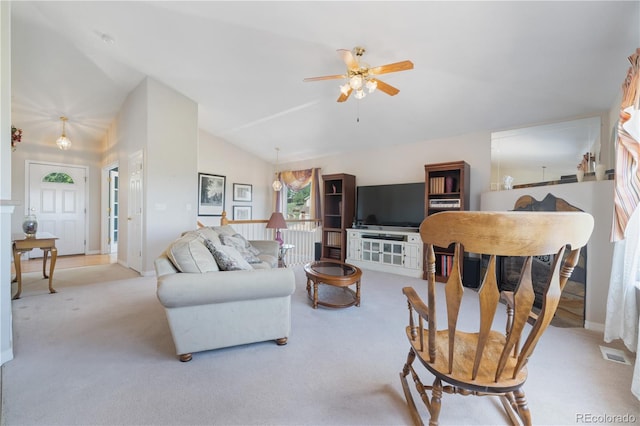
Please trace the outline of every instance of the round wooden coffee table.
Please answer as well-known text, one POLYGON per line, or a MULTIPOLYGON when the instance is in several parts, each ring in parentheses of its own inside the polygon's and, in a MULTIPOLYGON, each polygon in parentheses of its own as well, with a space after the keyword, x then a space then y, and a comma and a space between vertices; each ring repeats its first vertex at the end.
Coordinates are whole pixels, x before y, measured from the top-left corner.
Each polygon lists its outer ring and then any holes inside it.
POLYGON ((336 308, 341 308, 353 306, 360 306, 360 281, 362 273, 358 267, 348 264, 336 261, 316 261, 305 265, 304 269, 307 277, 307 287, 308 296, 313 302, 313 308, 317 309, 318 305, 336 308), (327 301, 318 300, 318 284, 326 284, 331 286, 340 287, 350 294, 352 300, 343 304, 331 303, 327 301), (356 284, 356 290, 355 292, 348 286, 356 284))

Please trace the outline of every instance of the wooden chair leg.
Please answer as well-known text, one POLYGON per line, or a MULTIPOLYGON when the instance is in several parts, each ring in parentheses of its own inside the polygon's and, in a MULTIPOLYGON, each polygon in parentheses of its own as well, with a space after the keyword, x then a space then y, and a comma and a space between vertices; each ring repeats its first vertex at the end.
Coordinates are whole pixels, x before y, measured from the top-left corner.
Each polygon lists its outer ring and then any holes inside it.
POLYGON ((441 400, 443 388, 440 378, 436 378, 433 384, 432 391, 431 406, 430 413, 430 417, 429 426, 437 426, 441 407, 441 400))
POLYGON ((501 401, 505 410, 511 421, 512 425, 517 426, 522 426, 522 421, 518 413, 518 408, 512 391, 506 394, 499 397, 501 401))
POLYGON ((520 389, 515 391, 514 392, 515 399, 518 409, 518 413, 523 422, 527 426, 531 426, 532 422, 531 421, 531 415, 526 399, 524 391, 520 389))

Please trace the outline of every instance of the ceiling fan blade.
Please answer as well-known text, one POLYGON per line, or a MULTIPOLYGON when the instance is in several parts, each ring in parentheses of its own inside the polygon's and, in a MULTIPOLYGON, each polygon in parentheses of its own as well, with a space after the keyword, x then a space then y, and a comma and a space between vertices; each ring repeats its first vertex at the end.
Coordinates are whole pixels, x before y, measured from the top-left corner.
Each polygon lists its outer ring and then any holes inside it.
POLYGON ((355 59, 351 51, 350 50, 342 49, 338 49, 337 51, 347 66, 349 70, 359 69, 360 67, 358 63, 355 59))
POLYGON ((338 97, 337 102, 345 102, 349 97, 353 90, 351 87, 346 95, 342 93, 341 94, 339 98, 338 97))
POLYGON ((377 83, 377 90, 379 90, 391 96, 394 96, 399 93, 399 89, 396 88, 386 83, 377 79, 371 79, 377 83))
POLYGON ((344 75, 328 75, 330 76, 325 76, 308 78, 304 78, 303 81, 305 82, 318 81, 336 79, 343 79, 347 77, 344 75))
POLYGON ((376 67, 370 69, 370 73, 376 75, 388 73, 401 71, 413 69, 414 67, 413 62, 406 60, 408 61, 403 61, 395 63, 380 66, 376 67))

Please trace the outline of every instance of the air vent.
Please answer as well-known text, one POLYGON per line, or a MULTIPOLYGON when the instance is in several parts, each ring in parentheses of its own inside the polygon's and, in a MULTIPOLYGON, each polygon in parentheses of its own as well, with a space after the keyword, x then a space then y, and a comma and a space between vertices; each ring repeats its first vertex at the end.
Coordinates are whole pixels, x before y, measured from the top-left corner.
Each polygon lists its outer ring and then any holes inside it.
POLYGON ((631 365, 631 364, 626 355, 623 351, 617 349, 601 346, 600 345, 600 349, 602 353, 603 359, 621 364, 631 365))

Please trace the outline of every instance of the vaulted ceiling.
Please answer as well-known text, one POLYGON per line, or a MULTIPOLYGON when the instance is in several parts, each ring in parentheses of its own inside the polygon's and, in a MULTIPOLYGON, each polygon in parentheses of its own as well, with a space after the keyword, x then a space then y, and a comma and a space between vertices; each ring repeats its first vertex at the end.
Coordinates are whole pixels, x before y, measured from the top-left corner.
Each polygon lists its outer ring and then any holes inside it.
POLYGON ((75 144, 98 145, 129 92, 148 75, 198 102, 200 128, 268 161, 274 161, 275 147, 280 147, 280 161, 302 160, 341 152, 438 139, 482 130, 499 131, 526 125, 596 114, 609 109, 617 96, 628 66, 627 58, 640 44, 640 3, 609 1, 532 2, 382 1, 370 2, 214 1, 179 2, 19 1, 12 3, 12 122, 25 130, 24 140, 54 141, 61 131, 59 116, 68 115, 67 134, 75 144), (361 45, 368 49, 363 59, 374 66, 410 59, 416 68, 379 77, 401 91, 392 97, 378 91, 359 101, 351 97, 347 102, 337 103, 340 80, 305 83, 302 78, 345 73, 345 66, 335 49, 349 49, 361 45))

